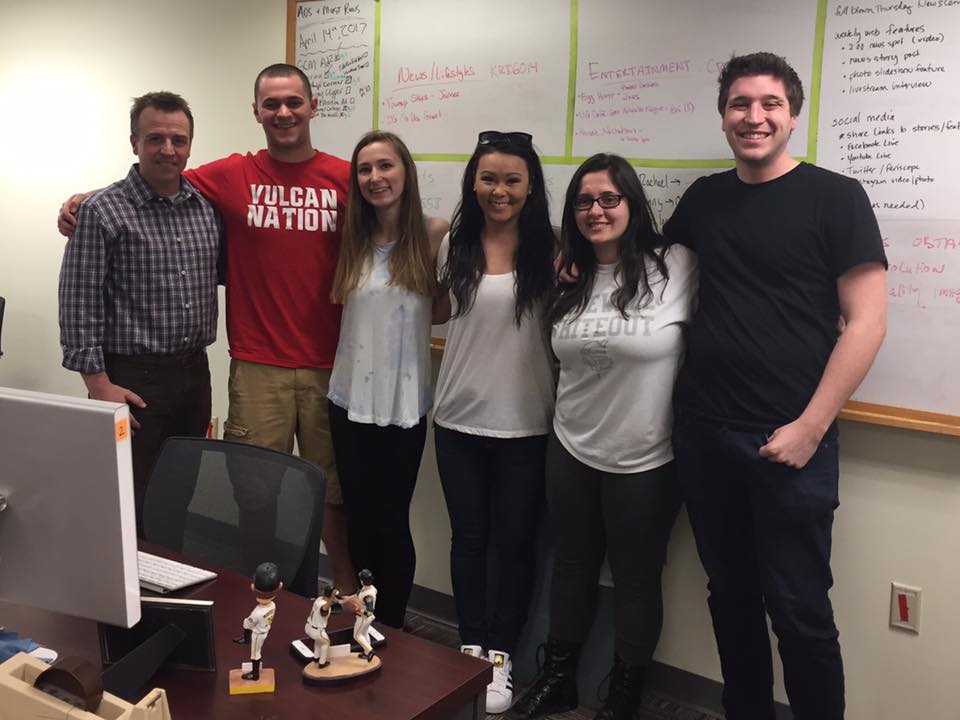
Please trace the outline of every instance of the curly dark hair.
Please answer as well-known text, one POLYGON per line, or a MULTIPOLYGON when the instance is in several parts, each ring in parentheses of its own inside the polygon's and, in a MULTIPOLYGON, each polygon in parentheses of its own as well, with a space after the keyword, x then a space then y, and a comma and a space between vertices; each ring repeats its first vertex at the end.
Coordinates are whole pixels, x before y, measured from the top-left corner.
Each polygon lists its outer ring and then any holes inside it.
POLYGON ((768 75, 782 81, 784 85, 792 116, 798 116, 802 108, 804 97, 803 87, 798 75, 785 58, 769 52, 758 52, 751 54, 732 57, 724 66, 718 78, 719 87, 718 106, 719 113, 723 116, 729 96, 730 88, 735 81, 743 77, 750 77, 762 75, 768 75))

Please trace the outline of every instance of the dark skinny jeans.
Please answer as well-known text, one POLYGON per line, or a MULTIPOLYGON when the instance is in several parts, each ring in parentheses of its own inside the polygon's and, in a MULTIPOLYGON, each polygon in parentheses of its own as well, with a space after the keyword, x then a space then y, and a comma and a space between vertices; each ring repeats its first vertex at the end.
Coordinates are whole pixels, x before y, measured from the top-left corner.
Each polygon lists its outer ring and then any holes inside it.
POLYGON ((786 690, 795 720, 842 720, 844 713, 844 675, 838 634, 828 593, 833 581, 830 565, 834 509, 838 506, 838 446, 835 436, 826 438, 802 470, 761 458, 758 449, 767 442, 768 433, 739 431, 690 415, 676 419, 673 442, 680 479, 685 491, 688 513, 700 557, 709 579, 709 602, 724 679, 723 703, 728 720, 771 720, 775 717, 772 664, 767 615, 778 638, 786 690))
POLYGON ((544 503, 543 491, 546 436, 500 438, 472 435, 434 426, 438 466, 452 530, 451 555, 451 576, 462 643, 512 653, 526 621, 535 575, 537 531, 544 503), (495 546, 495 577, 487 577, 488 545, 492 541, 495 546), (492 606, 488 609, 488 579, 496 590, 492 606))
POLYGON ((616 653, 629 665, 649 666, 660 635, 663 613, 661 578, 669 537, 681 503, 681 494, 673 462, 640 473, 620 474, 601 471, 581 463, 566 450, 554 434, 550 435, 547 456, 547 502, 555 554, 550 599, 550 635, 557 641, 582 645, 594 620, 600 569, 606 552, 614 582, 614 632, 616 653))
MULTIPOLYGON (((422 417, 417 425, 409 429, 354 422, 348 419, 347 411, 330 401, 329 412, 331 434, 347 519, 349 551, 352 563, 357 570, 370 569, 374 575, 374 583, 378 590, 375 613, 378 622, 397 628, 403 627, 406 608, 413 584, 416 562, 416 555, 409 522, 409 512, 426 437, 426 420, 422 417)), ((344 595, 354 592, 355 588, 341 588, 344 595)))

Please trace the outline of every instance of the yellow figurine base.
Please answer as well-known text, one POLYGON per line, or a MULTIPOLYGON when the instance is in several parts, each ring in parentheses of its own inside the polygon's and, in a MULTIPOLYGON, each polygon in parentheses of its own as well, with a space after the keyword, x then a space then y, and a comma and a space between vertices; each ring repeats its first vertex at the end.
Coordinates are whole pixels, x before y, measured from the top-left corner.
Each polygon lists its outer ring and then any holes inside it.
POLYGON ((243 673, 243 669, 232 669, 229 674, 229 694, 234 695, 267 693, 271 693, 275 692, 275 674, 273 668, 261 668, 259 680, 246 680, 242 678, 243 673))
POLYGON ((303 671, 303 679, 306 684, 322 685, 340 682, 365 675, 379 670, 382 664, 380 658, 375 656, 369 661, 354 654, 348 656, 332 658, 327 666, 320 668, 317 663, 312 661, 307 664, 303 671))

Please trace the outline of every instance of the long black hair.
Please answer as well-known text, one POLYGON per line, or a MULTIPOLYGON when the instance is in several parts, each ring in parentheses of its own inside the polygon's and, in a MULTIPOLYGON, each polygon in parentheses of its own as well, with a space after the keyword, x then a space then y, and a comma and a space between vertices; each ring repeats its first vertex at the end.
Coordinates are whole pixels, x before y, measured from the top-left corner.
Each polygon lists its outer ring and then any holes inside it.
POLYGON ((561 250, 564 267, 569 275, 575 266, 578 274, 575 283, 558 286, 547 314, 547 323, 553 324, 571 313, 576 317, 584 311, 591 295, 596 275, 597 261, 592 244, 583 235, 577 226, 574 200, 580 192, 581 182, 585 175, 595 172, 606 172, 628 206, 630 215, 627 227, 617 242, 618 256, 617 276, 620 284, 610 298, 624 319, 628 317, 627 308, 636 297, 641 306, 653 297, 646 261, 651 259, 664 282, 669 278, 664 258, 668 244, 658 230, 641 183, 635 171, 625 159, 616 155, 600 153, 588 158, 577 170, 571 180, 566 193, 561 226, 561 250))
POLYGON ((449 288, 456 300, 456 311, 452 317, 462 317, 472 308, 486 265, 481 239, 485 219, 474 190, 475 179, 480 157, 495 152, 517 156, 524 160, 529 175, 530 192, 518 218, 519 241, 515 256, 515 322, 519 325, 525 312, 530 311, 553 290, 555 276, 553 264, 556 243, 549 217, 545 181, 539 157, 529 142, 514 142, 505 135, 500 140, 478 144, 464 171, 461 197, 452 219, 447 260, 441 271, 441 284, 449 288))

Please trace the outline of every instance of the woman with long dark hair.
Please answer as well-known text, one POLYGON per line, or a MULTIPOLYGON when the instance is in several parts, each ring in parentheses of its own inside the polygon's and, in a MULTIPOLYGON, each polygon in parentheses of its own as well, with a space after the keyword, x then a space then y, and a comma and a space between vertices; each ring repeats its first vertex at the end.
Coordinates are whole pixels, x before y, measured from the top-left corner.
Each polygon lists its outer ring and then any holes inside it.
POLYGON ((409 524, 409 510, 425 441, 426 419, 433 400, 430 349, 432 303, 436 292, 435 259, 448 222, 423 216, 415 166, 406 145, 393 133, 374 131, 362 136, 351 158, 349 202, 332 293, 333 301, 344 304, 340 335, 328 395, 331 432, 347 517, 350 556, 355 568, 372 570, 378 588, 377 619, 387 625, 401 628, 414 577, 415 551, 409 524))
POLYGON ((453 219, 449 240, 443 243, 438 262, 441 286, 449 289, 449 304, 436 320, 451 316, 439 377, 434 418, 438 466, 452 529, 451 574, 463 652, 478 656, 485 655, 494 665, 494 678, 487 691, 487 712, 496 713, 507 711, 513 700, 510 658, 525 622, 533 585, 538 517, 542 514, 544 458, 553 407, 554 375, 542 319, 547 297, 554 285, 555 236, 549 219, 543 170, 528 133, 491 131, 480 133, 477 146, 465 169, 461 199, 453 219), (487 578, 487 545, 495 542, 496 576, 487 578), (494 607, 487 607, 488 580, 496 589, 494 607))
POLYGON ((555 417, 547 451, 547 501, 555 551, 550 603, 550 625, 543 670, 515 707, 513 717, 531 719, 577 706, 576 668, 580 650, 593 621, 601 565, 606 552, 613 576, 615 654, 608 695, 596 718, 604 720, 634 720, 644 675, 658 640, 662 622, 661 573, 668 539, 681 502, 670 441, 672 392, 683 351, 683 330, 693 313, 696 278, 694 255, 680 245, 668 245, 658 232, 635 170, 620 156, 601 154, 591 157, 577 169, 566 192, 561 235, 565 277, 577 269, 575 282, 559 286, 548 312, 552 347, 560 365, 555 417))

